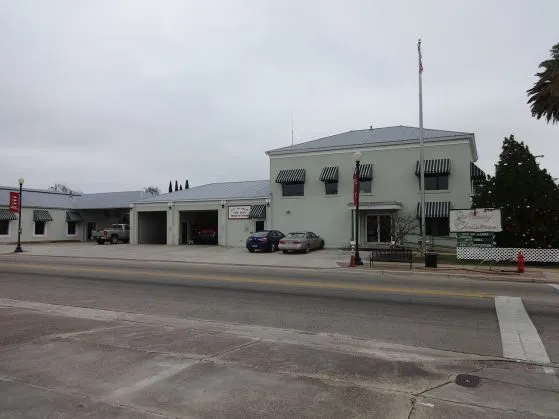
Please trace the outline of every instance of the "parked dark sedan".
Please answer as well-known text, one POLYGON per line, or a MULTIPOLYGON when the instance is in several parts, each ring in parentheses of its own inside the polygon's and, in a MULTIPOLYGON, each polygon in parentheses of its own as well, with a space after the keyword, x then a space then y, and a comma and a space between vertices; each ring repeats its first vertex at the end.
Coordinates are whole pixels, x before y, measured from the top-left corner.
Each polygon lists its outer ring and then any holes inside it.
POLYGON ((261 250, 271 252, 278 250, 278 246, 279 242, 285 235, 279 231, 275 230, 264 230, 252 234, 248 237, 246 243, 246 247, 251 253, 257 250, 261 250))

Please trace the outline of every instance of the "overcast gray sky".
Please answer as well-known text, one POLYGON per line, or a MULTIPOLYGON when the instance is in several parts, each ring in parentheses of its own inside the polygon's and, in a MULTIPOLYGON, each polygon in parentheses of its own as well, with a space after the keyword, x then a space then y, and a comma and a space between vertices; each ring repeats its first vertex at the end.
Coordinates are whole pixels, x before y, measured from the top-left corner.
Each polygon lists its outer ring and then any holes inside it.
POLYGON ((549 56, 549 49, 559 41, 559 0, 517 1, 372 1, 278 0, 274 1, 100 0, 0 0, 0 185, 16 184, 17 177, 26 177, 26 186, 41 188, 59 182, 86 192, 138 189, 153 183, 166 190, 169 179, 190 180, 191 186, 216 181, 260 179, 269 177, 266 150, 291 144, 291 116, 294 112, 295 142, 302 142, 341 132, 373 126, 418 125, 417 38, 423 38, 424 82, 424 124, 428 128, 475 132, 481 167, 490 171, 499 154, 503 137, 512 133, 529 144, 533 153, 545 155, 542 164, 559 177, 559 128, 531 118, 525 92, 534 82, 538 64, 549 56))

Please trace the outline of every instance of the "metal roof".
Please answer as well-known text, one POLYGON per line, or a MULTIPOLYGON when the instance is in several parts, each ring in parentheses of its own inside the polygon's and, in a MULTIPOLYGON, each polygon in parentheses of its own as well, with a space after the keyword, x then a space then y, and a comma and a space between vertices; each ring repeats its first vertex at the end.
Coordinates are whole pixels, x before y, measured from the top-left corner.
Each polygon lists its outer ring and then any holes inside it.
POLYGON ((79 209, 98 209, 121 208, 128 208, 131 202, 133 202, 142 199, 149 195, 142 191, 123 191, 119 192, 111 192, 101 193, 85 194, 81 196, 76 200, 77 204, 74 208, 79 209))
MULTIPOLYGON (((44 208, 79 209, 97 209, 120 208, 128 208, 131 201, 140 200, 147 195, 142 191, 132 191, 84 194, 71 194, 33 189, 23 189, 23 194, 22 203, 23 207, 44 208)), ((13 188, 0 186, 0 205, 9 205, 9 191, 19 192, 19 188, 13 188)))
MULTIPOLYGON (((285 147, 267 151, 266 154, 271 155, 289 154, 294 153, 351 148, 389 143, 408 142, 419 141, 420 131, 419 127, 401 126, 394 126, 392 127, 387 127, 359 130, 355 130, 285 147)), ((469 137, 476 155, 475 146, 473 133, 430 129, 424 129, 424 138, 425 142, 430 142, 445 139, 469 137)))
POLYGON ((258 180, 256 181, 228 182, 207 184, 191 188, 151 197, 136 201, 134 202, 139 204, 146 203, 188 201, 209 201, 214 200, 264 198, 271 196, 270 180, 258 180))

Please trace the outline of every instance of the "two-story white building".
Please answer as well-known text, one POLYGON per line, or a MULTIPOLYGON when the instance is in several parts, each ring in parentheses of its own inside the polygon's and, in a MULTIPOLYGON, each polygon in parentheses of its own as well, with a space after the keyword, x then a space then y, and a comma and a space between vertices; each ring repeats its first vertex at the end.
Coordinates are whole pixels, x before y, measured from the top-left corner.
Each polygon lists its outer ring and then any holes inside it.
MULTIPOLYGON (((420 220, 419 139, 420 133, 417 127, 396 126, 352 131, 269 151, 272 200, 272 227, 284 231, 309 230, 321 235, 329 247, 347 247, 355 235, 355 208, 353 202, 353 178, 356 166, 356 152, 360 153, 360 200, 359 241, 362 246, 371 247, 389 244, 394 238, 394 221, 397 216, 412 216, 420 220)), ((426 232, 432 244, 452 246, 455 242, 449 231, 449 209, 454 208, 470 208, 472 185, 477 180, 485 178, 485 174, 473 163, 478 159, 474 134, 461 132, 424 129, 425 170, 426 232)), ((421 229, 418 221, 416 233, 408 236, 406 242, 417 243, 421 229)))

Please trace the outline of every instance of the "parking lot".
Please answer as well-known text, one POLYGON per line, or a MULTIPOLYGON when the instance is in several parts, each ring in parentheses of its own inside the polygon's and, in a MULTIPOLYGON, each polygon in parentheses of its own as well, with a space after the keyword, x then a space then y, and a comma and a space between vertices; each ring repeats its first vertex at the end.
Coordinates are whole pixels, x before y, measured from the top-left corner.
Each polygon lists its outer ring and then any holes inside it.
MULTIPOLYGON (((178 246, 111 244, 101 245, 94 243, 44 243, 40 244, 23 244, 24 253, 28 255, 79 258, 119 259, 126 260, 159 261, 220 264, 289 267, 312 268, 338 268, 337 262, 349 260, 349 252, 336 249, 326 249, 313 251, 308 254, 300 253, 283 254, 282 252, 264 253, 260 252, 250 253, 245 248, 235 247, 207 246, 186 245, 178 246)), ((12 253, 14 249, 12 245, 1 245, 0 254, 12 253)))

